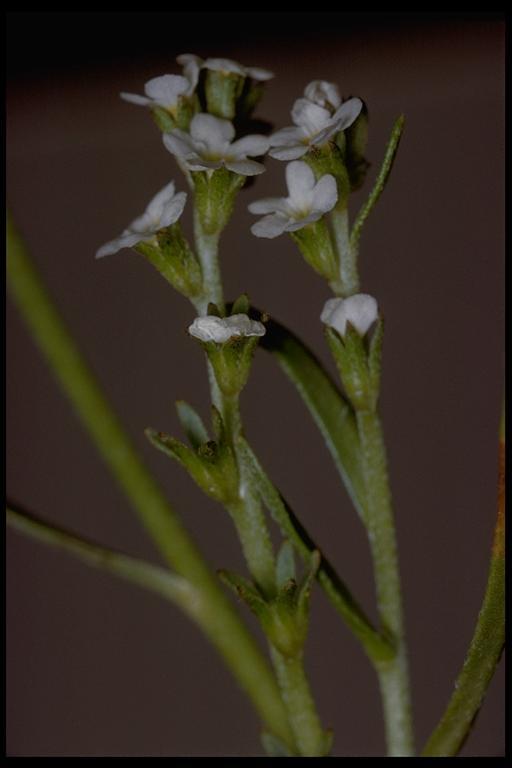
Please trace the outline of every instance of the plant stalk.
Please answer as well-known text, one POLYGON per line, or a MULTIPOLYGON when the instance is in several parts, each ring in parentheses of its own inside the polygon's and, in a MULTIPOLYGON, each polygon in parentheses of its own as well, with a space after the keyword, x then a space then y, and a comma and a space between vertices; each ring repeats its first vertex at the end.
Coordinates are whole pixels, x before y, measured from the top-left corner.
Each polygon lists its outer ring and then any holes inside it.
POLYGON ((304 668, 303 653, 294 656, 286 657, 273 647, 271 652, 278 679, 297 744, 301 756, 310 757, 325 756, 329 746, 318 716, 304 668))
POLYGON ((386 454, 379 417, 376 412, 360 411, 356 414, 361 447, 361 458, 366 489, 366 518, 374 568, 379 616, 383 632, 394 642, 396 654, 392 660, 375 662, 381 691, 386 732, 388 756, 410 756, 414 754, 414 747, 406 645, 402 609, 401 591, 395 530, 387 470, 386 454))
POLYGON ((207 564, 136 452, 46 292, 21 240, 8 217, 7 222, 7 277, 9 290, 38 347, 108 467, 165 559, 177 573, 187 579, 200 591, 209 610, 204 619, 203 629, 222 656, 230 670, 248 695, 256 710, 271 732, 293 748, 294 743, 286 714, 275 679, 268 664, 251 635, 228 601, 207 564))
POLYGON ((505 640, 505 450, 504 417, 503 413, 499 447, 498 500, 498 512, 493 541, 487 585, 483 602, 477 621, 474 633, 464 664, 455 684, 455 688, 444 714, 423 749, 422 756, 454 756, 459 752, 471 730, 503 651, 505 640))

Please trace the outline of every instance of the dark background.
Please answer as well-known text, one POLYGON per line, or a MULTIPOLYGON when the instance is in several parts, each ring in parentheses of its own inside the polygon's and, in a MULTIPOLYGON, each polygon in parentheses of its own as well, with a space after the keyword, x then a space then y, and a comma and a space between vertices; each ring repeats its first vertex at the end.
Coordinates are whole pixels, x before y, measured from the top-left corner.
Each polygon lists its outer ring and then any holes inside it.
MULTIPOLYGON (((178 70, 174 56, 184 52, 228 57, 276 72, 258 112, 280 127, 290 124, 289 109, 311 78, 337 81, 343 93, 362 96, 370 109, 369 184, 376 172, 393 120, 403 111, 408 123, 391 180, 363 235, 361 253, 362 289, 376 295, 386 320, 382 409, 388 445, 401 557, 418 746, 423 744, 443 710, 464 657, 483 595, 496 508, 497 432, 503 386, 504 140, 504 22, 495 15, 283 13, 27 13, 7 14, 7 200, 48 287, 126 427, 213 567, 244 568, 231 524, 220 508, 202 496, 183 472, 146 444, 142 432, 149 425, 179 434, 172 402, 183 396, 207 414, 208 396, 201 353, 185 332, 192 309, 132 251, 95 262, 97 246, 117 235, 171 177, 186 187, 145 110, 119 100, 120 90, 140 93, 149 77, 178 70)), ((7 537, 7 749, 9 755, 261 755, 258 726, 250 706, 195 627, 172 606, 10 532, 7 537)), ((44 517, 104 543, 154 560, 157 556, 34 347, 13 305, 7 304, 7 489, 13 499, 44 517)), ((315 426, 272 361, 260 352, 242 402, 247 433, 275 481, 374 617, 370 563, 364 534, 315 426)), ((248 201, 284 192, 284 164, 269 159, 266 174, 240 196, 236 215, 222 239, 222 259, 228 298, 247 290, 254 302, 297 331, 333 371, 317 316, 329 292, 301 260, 290 239, 258 240, 249 233, 248 201)), ((324 725, 335 728, 334 755, 380 755, 384 750, 377 681, 358 645, 316 589, 306 661, 324 725)), ((497 756, 504 751, 503 661, 463 754, 497 756)), ((184 213, 190 227, 191 202, 184 213)))

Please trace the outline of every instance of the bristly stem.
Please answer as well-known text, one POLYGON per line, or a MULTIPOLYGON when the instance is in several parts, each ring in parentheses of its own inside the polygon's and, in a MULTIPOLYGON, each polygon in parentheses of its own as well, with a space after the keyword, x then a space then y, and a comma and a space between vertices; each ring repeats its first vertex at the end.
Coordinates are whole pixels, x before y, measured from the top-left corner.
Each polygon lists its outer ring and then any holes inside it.
POLYGON ((271 732, 293 749, 294 742, 287 716, 275 679, 268 664, 248 630, 224 595, 223 591, 170 505, 137 454, 50 299, 20 239, 8 217, 7 224, 7 274, 9 290, 36 343, 113 476, 119 484, 161 553, 177 573, 191 582, 200 591, 208 608, 203 629, 251 700, 258 713, 271 732))
POLYGON ((499 445, 498 495, 498 510, 491 555, 488 579, 485 594, 474 632, 464 664, 455 684, 455 689, 440 721, 428 740, 422 752, 422 756, 455 756, 463 745, 470 731, 484 698, 503 651, 505 639, 505 453, 504 410, 503 412, 499 445))
POLYGON ((376 662, 375 666, 379 679, 383 704, 388 756, 410 756, 414 754, 414 746, 406 645, 402 611, 402 602, 395 530, 387 470, 386 454, 379 417, 376 412, 360 411, 356 414, 361 447, 361 459, 366 489, 366 518, 374 568, 379 616, 384 634, 388 635, 395 646, 396 654, 392 660, 376 662))
POLYGON ((204 232, 198 212, 194 208, 194 235, 197 253, 201 266, 203 278, 203 293, 193 301, 200 315, 206 315, 209 302, 216 304, 222 316, 225 311, 222 282, 218 258, 218 246, 220 233, 209 234, 204 232))
POLYGON ((325 756, 329 747, 326 736, 319 719, 304 668, 304 662, 302 652, 296 656, 285 657, 277 649, 272 648, 272 657, 285 704, 288 710, 292 727, 301 756, 310 757, 325 756))
POLYGON ((335 209, 331 212, 330 217, 336 247, 338 255, 339 267, 339 281, 335 284, 331 284, 331 287, 336 294, 342 297, 348 297, 359 292, 359 278, 357 264, 357 256, 352 247, 350 236, 348 208, 346 206, 341 210, 335 209))

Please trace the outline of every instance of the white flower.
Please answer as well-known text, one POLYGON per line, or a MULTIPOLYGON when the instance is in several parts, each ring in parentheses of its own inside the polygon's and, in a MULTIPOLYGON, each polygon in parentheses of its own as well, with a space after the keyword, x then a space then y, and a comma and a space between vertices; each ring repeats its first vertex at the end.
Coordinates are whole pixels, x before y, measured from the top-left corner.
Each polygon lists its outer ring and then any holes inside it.
POLYGON ((265 81, 274 77, 273 73, 264 69, 253 67, 246 67, 230 59, 218 58, 210 58, 203 60, 192 54, 183 54, 177 57, 177 62, 186 67, 192 65, 198 68, 203 68, 228 74, 235 74, 244 77, 249 77, 258 81, 265 81))
POLYGON ((341 336, 345 336, 347 321, 351 324, 361 336, 364 336, 378 316, 378 306, 375 298, 367 294, 355 294, 345 299, 341 298, 333 298, 326 301, 322 312, 320 318, 322 322, 336 330, 341 336))
POLYGON ((195 66, 191 61, 184 69, 184 75, 178 75, 168 74, 151 79, 144 85, 145 96, 123 92, 120 94, 123 99, 134 104, 152 107, 159 106, 165 109, 172 111, 176 108, 180 97, 190 97, 194 91, 198 81, 199 67, 195 66))
POLYGON ((336 110, 341 104, 341 99, 338 88, 336 84, 321 80, 314 80, 306 86, 304 93, 305 98, 319 106, 329 109, 336 110))
POLYGON ((178 129, 163 135, 163 140, 165 147, 179 158, 183 160, 191 171, 214 170, 224 166, 229 170, 241 175, 249 176, 262 173, 265 169, 261 163, 248 159, 248 156, 260 156, 265 154, 268 149, 269 141, 267 137, 260 135, 248 135, 234 142, 235 130, 231 122, 205 113, 201 113, 194 116, 190 125, 190 134, 178 129))
POLYGON ((265 216, 251 227, 253 234, 259 237, 274 238, 286 231, 293 232, 319 219, 336 205, 337 199, 337 190, 335 178, 329 174, 323 175, 317 183, 312 169, 303 161, 295 161, 288 164, 286 168, 286 179, 289 195, 285 198, 268 198, 253 202, 249 206, 250 212, 257 214, 270 214, 265 216))
MULTIPOLYGON (((310 146, 320 145, 326 142, 338 133, 349 127, 357 118, 362 108, 362 101, 355 96, 339 106, 333 114, 329 109, 305 98, 300 98, 296 100, 291 113, 294 126, 288 127, 278 131, 270 137, 270 156, 280 160, 293 160, 303 156, 308 151, 310 146)), ((311 89, 312 94, 318 99, 318 88, 311 89)), ((331 91, 330 98, 334 98, 331 91)), ((324 86, 330 85, 324 82, 324 86)))
POLYGON ((183 192, 175 194, 175 185, 173 181, 165 187, 152 199, 143 215, 134 220, 129 226, 118 238, 103 245, 96 253, 96 259, 107 255, 115 253, 123 248, 131 248, 139 243, 151 241, 158 231, 175 223, 181 215, 186 202, 187 194, 183 192))
POLYGON ((224 343, 235 337, 250 337, 255 336, 259 337, 265 334, 265 326, 260 322, 252 320, 245 314, 236 314, 226 318, 220 318, 216 316, 211 316, 197 317, 189 327, 188 330, 191 335, 204 342, 224 343))

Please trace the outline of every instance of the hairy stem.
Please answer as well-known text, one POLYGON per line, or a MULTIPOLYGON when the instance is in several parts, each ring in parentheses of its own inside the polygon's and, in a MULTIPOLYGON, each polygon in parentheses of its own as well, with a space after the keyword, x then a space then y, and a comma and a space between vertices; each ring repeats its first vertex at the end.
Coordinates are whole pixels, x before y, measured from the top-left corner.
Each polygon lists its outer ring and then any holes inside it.
POLYGON ((209 234, 203 231, 199 215, 195 209, 194 214, 194 234, 197 254, 201 265, 203 280, 203 291, 200 297, 193 301, 200 315, 206 315, 209 302, 216 304, 222 316, 225 310, 222 283, 218 258, 218 246, 220 233, 209 234))
POLYGON ((392 660, 377 662, 375 666, 379 679, 383 704, 387 743, 389 756, 411 756, 414 751, 407 657, 402 611, 401 591, 395 530, 387 470, 385 449, 379 417, 375 412, 359 411, 356 416, 361 448, 361 458, 366 488, 366 509, 368 532, 373 561, 379 614, 383 630, 394 642, 396 654, 392 660))
POLYGON ((335 284, 331 284, 331 287, 336 294, 343 297, 347 297, 356 293, 359 291, 359 278, 357 266, 357 255, 352 248, 350 238, 348 209, 346 207, 341 210, 335 209, 331 212, 330 216, 339 262, 339 282, 335 284))
POLYGON ((322 728, 305 673, 302 654, 285 658, 277 649, 273 648, 272 655, 283 697, 290 716, 290 720, 300 754, 307 757, 324 756, 328 750, 326 735, 322 728))
POLYGON ((215 578, 170 505, 140 459, 51 301, 30 260, 22 242, 8 217, 7 224, 7 269, 8 287, 36 343, 113 476, 119 484, 162 555, 178 574, 189 580, 201 593, 209 609, 203 628, 271 731, 287 744, 293 745, 293 739, 278 688, 270 668, 247 629, 225 597, 215 578))

